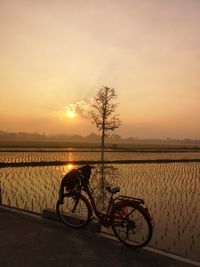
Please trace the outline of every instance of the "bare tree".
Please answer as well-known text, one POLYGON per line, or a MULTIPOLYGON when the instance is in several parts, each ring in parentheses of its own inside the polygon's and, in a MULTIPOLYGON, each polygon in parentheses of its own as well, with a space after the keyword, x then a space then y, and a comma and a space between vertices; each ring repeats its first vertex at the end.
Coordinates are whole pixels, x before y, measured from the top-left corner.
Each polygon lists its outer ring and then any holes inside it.
POLYGON ((99 131, 101 131, 101 160, 103 163, 104 159, 105 138, 106 134, 110 131, 113 131, 120 126, 121 122, 117 113, 116 115, 116 108, 118 107, 118 103, 114 103, 113 101, 117 98, 117 95, 114 88, 106 87, 108 86, 103 86, 103 87, 99 89, 95 98, 94 104, 92 104, 91 116, 93 123, 95 123, 99 131))

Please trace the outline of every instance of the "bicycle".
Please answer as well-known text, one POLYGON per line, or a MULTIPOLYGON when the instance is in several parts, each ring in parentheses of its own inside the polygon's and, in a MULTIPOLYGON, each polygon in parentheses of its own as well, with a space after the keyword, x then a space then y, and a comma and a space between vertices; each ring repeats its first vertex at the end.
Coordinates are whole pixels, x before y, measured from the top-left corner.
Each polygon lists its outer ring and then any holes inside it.
POLYGON ((152 228, 151 218, 148 209, 143 206, 145 202, 143 199, 120 195, 114 198, 113 195, 121 191, 119 187, 110 188, 112 187, 106 187, 106 190, 110 193, 110 197, 107 208, 105 213, 98 210, 93 196, 93 192, 89 185, 89 180, 92 166, 86 165, 73 172, 78 182, 74 188, 70 188, 70 190, 63 194, 62 200, 58 200, 56 206, 57 214, 62 222, 68 226, 76 228, 84 227, 87 224, 94 218, 93 213, 96 215, 96 220, 105 227, 111 227, 115 236, 124 244, 136 248, 140 248, 146 246, 150 241, 152 237, 153 227, 152 228), (86 193, 87 197, 82 194, 82 190, 86 193), (87 169, 87 172, 83 172, 87 169))

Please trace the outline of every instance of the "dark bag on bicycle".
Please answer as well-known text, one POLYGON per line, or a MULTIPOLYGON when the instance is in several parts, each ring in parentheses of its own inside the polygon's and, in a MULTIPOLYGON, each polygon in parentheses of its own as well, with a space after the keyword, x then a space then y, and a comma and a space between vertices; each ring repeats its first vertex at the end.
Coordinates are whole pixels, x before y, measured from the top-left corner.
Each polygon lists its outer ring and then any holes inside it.
POLYGON ((64 175, 64 176, 61 182, 61 187, 65 188, 67 190, 65 191, 70 191, 74 189, 80 184, 80 179, 79 179, 77 174, 77 170, 71 170, 71 171, 64 175))
POLYGON ((78 169, 77 168, 78 173, 82 174, 80 176, 83 187, 85 185, 87 185, 89 184, 89 181, 91 173, 91 167, 90 165, 86 165, 82 167, 78 169))
POLYGON ((64 189, 65 187, 66 191, 71 191, 76 189, 80 185, 80 181, 83 186, 84 186, 88 185, 91 172, 91 167, 90 165, 86 165, 78 169, 74 169, 69 172, 66 174, 64 176, 61 182, 59 193, 59 201, 62 202, 64 193, 64 189))

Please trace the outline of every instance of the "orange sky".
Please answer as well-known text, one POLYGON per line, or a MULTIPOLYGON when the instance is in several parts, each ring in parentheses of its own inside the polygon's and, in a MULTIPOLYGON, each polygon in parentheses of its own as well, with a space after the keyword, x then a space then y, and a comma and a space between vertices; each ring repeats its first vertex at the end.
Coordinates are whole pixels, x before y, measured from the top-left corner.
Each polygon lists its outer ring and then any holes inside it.
POLYGON ((106 85, 116 88, 120 105, 119 112, 123 124, 117 132, 123 136, 156 137, 200 138, 200 45, 200 0, 177 0, 171 1, 149 0, 101 0, 83 0, 65 1, 37 0, 33 1, 21 0, 0 0, 0 130, 11 131, 22 131, 46 133, 86 134, 97 131, 82 111, 75 118, 67 118, 64 112, 67 106, 81 102, 90 103, 100 86, 106 85))

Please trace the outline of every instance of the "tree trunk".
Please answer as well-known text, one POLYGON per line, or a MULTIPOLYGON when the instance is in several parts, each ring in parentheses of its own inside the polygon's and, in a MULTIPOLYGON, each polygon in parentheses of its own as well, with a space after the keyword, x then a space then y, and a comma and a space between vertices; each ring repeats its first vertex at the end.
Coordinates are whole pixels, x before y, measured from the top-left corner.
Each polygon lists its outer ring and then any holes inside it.
POLYGON ((101 160, 103 164, 104 161, 104 153, 105 139, 105 130, 103 127, 102 131, 101 146, 101 160))
POLYGON ((101 203, 102 212, 104 211, 105 213, 105 174, 104 163, 102 160, 101 169, 101 176, 100 187, 101 203))
POLYGON ((2 196, 1 185, 1 181, 0 183, 0 206, 2 203, 2 196))
POLYGON ((102 165, 101 172, 101 180, 103 183, 104 179, 104 147, 105 135, 105 131, 103 127, 102 132, 102 138, 101 142, 102 140, 101 145, 101 165, 102 163, 101 167, 102 165))

